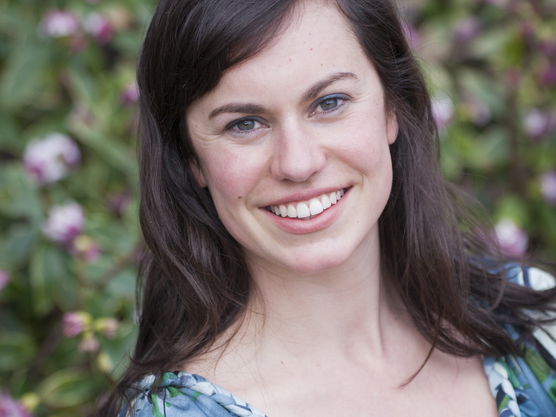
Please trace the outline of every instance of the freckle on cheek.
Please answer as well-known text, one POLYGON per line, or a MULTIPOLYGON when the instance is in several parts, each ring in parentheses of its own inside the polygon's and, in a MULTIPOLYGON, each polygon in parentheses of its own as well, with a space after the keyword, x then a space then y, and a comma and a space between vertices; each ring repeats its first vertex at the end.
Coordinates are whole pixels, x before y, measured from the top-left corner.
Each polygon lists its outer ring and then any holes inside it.
POLYGON ((243 199, 243 195, 242 197, 241 195, 237 197, 238 200, 242 200, 243 199))

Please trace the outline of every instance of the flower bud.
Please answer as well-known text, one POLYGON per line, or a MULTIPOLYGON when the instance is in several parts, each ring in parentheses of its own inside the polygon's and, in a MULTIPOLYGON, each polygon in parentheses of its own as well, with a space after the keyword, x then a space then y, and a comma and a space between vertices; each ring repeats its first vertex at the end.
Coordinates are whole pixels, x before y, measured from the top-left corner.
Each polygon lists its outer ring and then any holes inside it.
POLYGON ((0 271, 0 291, 9 283, 10 279, 10 275, 7 271, 1 270, 0 271))
POLYGON ((541 191, 546 200, 551 204, 556 205, 556 171, 552 171, 544 174, 541 178, 540 183, 541 187, 541 191))
POLYGON ((31 417, 31 415, 27 409, 23 404, 16 400, 6 393, 0 392, 0 416, 5 417, 31 417))
POLYGON ((98 42, 103 44, 111 41, 115 32, 112 23, 104 16, 99 13, 93 13, 87 17, 85 21, 85 28, 86 32, 93 36, 98 42))
POLYGON ((116 334, 119 327, 119 324, 117 320, 113 318, 102 318, 95 321, 95 329, 105 334, 109 338, 113 338, 116 334))
POLYGON ((42 31, 46 36, 54 38, 59 38, 71 36, 77 34, 80 29, 80 21, 74 13, 68 11, 58 10, 52 10, 43 19, 41 27, 42 27, 42 31))
POLYGON ((77 256, 86 261, 91 262, 97 260, 100 256, 101 252, 99 246, 93 239, 88 236, 84 235, 79 235, 71 242, 70 253, 77 256))
POLYGON ((87 313, 79 311, 80 312, 69 312, 64 314, 63 321, 63 332, 66 337, 74 337, 78 335, 84 331, 88 326, 90 322, 90 317, 87 313))
POLYGON ((452 119, 454 114, 454 106, 451 98, 446 95, 442 95, 436 97, 432 99, 432 111, 434 119, 438 128, 442 129, 448 126, 452 119))
POLYGON ((533 109, 527 113, 523 121, 524 125, 524 129, 527 134, 533 138, 538 138, 546 133, 549 127, 550 123, 550 119, 548 115, 544 112, 538 109, 533 109))
POLYGON ((92 333, 85 333, 84 336, 79 345, 79 350, 82 352, 95 352, 99 350, 100 345, 98 341, 92 333))
POLYGON ((67 135, 60 133, 52 133, 41 139, 33 141, 28 144, 25 150, 23 158, 26 171, 30 174, 32 178, 40 184, 45 184, 54 182, 59 180, 67 175, 69 171, 77 166, 80 160, 80 151, 76 144, 67 135))
POLYGON ((495 233, 501 249, 504 254, 508 256, 517 257, 523 256, 526 251, 528 243, 528 237, 525 231, 522 229, 511 220, 506 218, 497 223, 495 227, 495 233))
POLYGON ((129 105, 135 103, 139 100, 139 90, 137 84, 134 82, 132 82, 124 89, 121 95, 121 100, 124 105, 129 105))
POLYGON ((62 205, 52 207, 49 213, 47 221, 43 227, 43 231, 48 238, 58 243, 70 246, 75 238, 80 234, 84 226, 84 216, 82 208, 79 204, 73 202, 62 205))

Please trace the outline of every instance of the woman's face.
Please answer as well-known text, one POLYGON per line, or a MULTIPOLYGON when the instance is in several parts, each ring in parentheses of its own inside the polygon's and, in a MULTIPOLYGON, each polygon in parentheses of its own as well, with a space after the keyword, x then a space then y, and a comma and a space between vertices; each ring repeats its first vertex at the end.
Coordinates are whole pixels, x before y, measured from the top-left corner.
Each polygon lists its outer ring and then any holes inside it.
POLYGON ((398 135, 396 117, 386 112, 382 88, 378 76, 340 12, 335 7, 319 2, 303 2, 284 32, 259 54, 225 72, 217 87, 191 105, 186 114, 188 129, 199 163, 194 169, 201 185, 208 187, 219 215, 226 228, 244 248, 251 267, 314 274, 350 262, 367 262, 379 253, 378 220, 388 200, 392 181, 392 171, 389 147, 398 135))

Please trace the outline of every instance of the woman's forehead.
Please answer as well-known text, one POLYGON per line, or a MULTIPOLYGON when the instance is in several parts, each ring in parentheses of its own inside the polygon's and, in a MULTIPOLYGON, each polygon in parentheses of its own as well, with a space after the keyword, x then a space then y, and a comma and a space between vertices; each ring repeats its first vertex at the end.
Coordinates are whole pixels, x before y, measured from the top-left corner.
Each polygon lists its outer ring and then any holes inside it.
POLYGON ((358 79, 357 74, 367 72, 371 65, 345 17, 333 3, 309 2, 298 8, 285 24, 284 29, 259 53, 225 71, 217 86, 198 101, 212 104, 216 101, 235 98, 239 95, 251 100, 260 99, 263 94, 276 94, 301 95, 308 87, 337 73, 351 73, 357 75, 352 79, 358 79))

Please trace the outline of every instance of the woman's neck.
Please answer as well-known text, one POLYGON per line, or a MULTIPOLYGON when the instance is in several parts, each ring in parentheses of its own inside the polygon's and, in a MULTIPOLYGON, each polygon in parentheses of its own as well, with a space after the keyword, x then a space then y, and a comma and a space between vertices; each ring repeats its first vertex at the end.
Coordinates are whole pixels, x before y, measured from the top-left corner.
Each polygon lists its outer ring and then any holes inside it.
POLYGON ((396 363, 403 364, 401 383, 415 371, 426 356, 428 346, 416 330, 410 317, 398 296, 380 262, 380 250, 371 246, 360 247, 360 253, 338 267, 311 274, 283 270, 251 262, 251 272, 254 283, 254 289, 243 319, 221 337, 214 350, 201 358, 201 362, 186 367, 228 385, 238 383, 240 373, 247 373, 244 380, 253 380, 253 373, 276 375, 286 368, 298 370, 303 367, 333 362, 343 368, 354 366, 378 370, 396 363), (410 339, 412 353, 406 352, 410 339), (401 354, 407 357, 402 361, 398 360, 401 354))
MULTIPOLYGON (((254 262, 250 263, 254 289, 240 333, 244 343, 253 347, 253 354, 263 361, 267 358, 297 358, 302 361, 313 359, 317 356, 342 358, 357 357, 371 361, 384 362, 393 344, 399 342, 399 334, 406 334, 415 328, 410 318, 381 266, 378 238, 365 241, 347 261, 336 267, 314 273, 298 273, 254 262)), ((244 352, 248 351, 244 344, 240 349, 244 352)))

